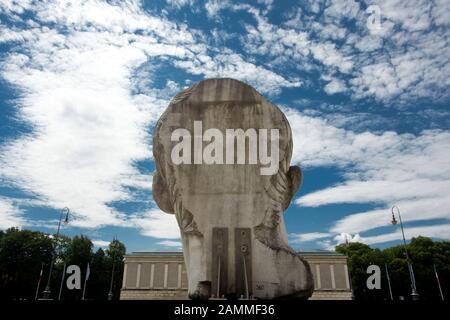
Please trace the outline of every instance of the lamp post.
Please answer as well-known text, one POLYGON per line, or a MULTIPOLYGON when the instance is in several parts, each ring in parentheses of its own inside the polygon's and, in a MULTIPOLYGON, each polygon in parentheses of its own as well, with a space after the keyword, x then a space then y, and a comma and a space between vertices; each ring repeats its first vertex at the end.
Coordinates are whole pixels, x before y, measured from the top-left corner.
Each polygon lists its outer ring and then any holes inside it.
POLYGON ((50 300, 51 298, 51 291, 50 286, 52 273, 53 269, 54 261, 56 257, 56 246, 58 245, 57 241, 58 241, 60 231, 61 223, 63 215, 65 215, 65 218, 64 223, 67 224, 68 222, 69 216, 69 212, 70 212, 69 208, 66 207, 61 210, 61 212, 59 220, 57 232, 55 236, 55 245, 52 249, 52 257, 49 269, 49 273, 47 283, 44 291, 43 292, 43 299, 46 300, 50 300))
POLYGON ((395 225, 397 224, 397 220, 396 220, 394 212, 394 207, 397 211, 397 213, 399 218, 400 224, 403 240, 403 244, 409 272, 411 281, 411 294, 412 300, 419 300, 419 295, 417 291, 416 285, 413 268, 409 256, 407 249, 405 236, 404 233, 403 225, 399 208, 398 207, 394 205, 391 210, 392 214, 392 224, 395 225))

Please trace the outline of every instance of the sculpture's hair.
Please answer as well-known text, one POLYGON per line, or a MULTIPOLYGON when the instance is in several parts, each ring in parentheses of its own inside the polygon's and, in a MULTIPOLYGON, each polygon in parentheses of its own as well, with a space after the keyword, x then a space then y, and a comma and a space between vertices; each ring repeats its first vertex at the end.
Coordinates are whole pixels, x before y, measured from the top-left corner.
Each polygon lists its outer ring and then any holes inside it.
MULTIPOLYGON (((165 159, 164 146, 159 136, 161 128, 176 106, 186 103, 193 94, 198 90, 202 93, 206 82, 216 81, 233 81, 233 85, 244 86, 243 95, 248 100, 263 101, 265 98, 249 85, 233 79, 208 79, 193 85, 175 96, 171 101, 168 107, 156 124, 153 145, 153 151, 156 167, 156 173, 153 179, 153 190, 154 198, 158 205, 163 211, 176 214, 180 228, 187 230, 196 230, 196 226, 192 216, 182 205, 182 200, 174 172, 174 168, 169 159, 165 159)), ((272 176, 264 187, 268 203, 264 216, 260 224, 256 227, 255 232, 260 241, 271 247, 281 248, 283 241, 274 236, 279 224, 280 216, 290 204, 292 198, 299 188, 302 178, 301 170, 297 167, 290 167, 290 163, 293 149, 291 128, 283 112, 275 105, 266 100, 263 106, 271 108, 280 116, 285 127, 283 130, 287 136, 285 140, 287 143, 283 151, 284 157, 278 161, 278 172, 272 176)))
MULTIPOLYGON (((171 110, 177 105, 185 103, 191 96, 207 82, 214 81, 221 81, 223 80, 235 82, 244 87, 253 95, 259 99, 266 99, 250 86, 237 80, 226 78, 222 79, 207 79, 191 86, 175 96, 171 101, 168 107, 158 121, 155 128, 153 140, 153 151, 156 167, 156 173, 154 177, 154 185, 159 184, 157 188, 153 190, 156 201, 162 210, 170 213, 174 213, 174 195, 178 192, 176 179, 172 173, 173 167, 165 156, 164 147, 159 137, 160 130, 165 120, 169 117, 171 110), (163 185, 167 188, 165 195, 157 193, 165 191, 160 189, 163 185)), ((281 176, 277 174, 272 177, 271 182, 274 186, 284 186, 283 189, 290 190, 291 186, 286 184, 289 181, 283 178, 288 172, 292 154, 292 133, 289 123, 281 110, 275 105, 267 101, 266 105, 275 110, 283 120, 285 126, 284 131, 287 135, 286 140, 288 142, 283 153, 284 157, 279 160, 279 169, 283 174, 281 176)), ((273 188, 267 185, 266 190, 274 202, 277 198, 273 192, 273 188)), ((282 199, 279 204, 283 211, 287 207, 286 202, 287 199, 282 199)))

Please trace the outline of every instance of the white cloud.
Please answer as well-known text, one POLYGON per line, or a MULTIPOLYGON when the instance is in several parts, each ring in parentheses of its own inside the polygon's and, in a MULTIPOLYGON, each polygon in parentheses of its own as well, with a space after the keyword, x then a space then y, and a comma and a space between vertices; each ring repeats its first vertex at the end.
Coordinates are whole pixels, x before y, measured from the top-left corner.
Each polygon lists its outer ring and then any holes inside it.
POLYGON ((166 0, 166 2, 170 5, 174 7, 181 8, 187 6, 191 6, 197 1, 195 0, 166 0))
POLYGON ((449 98, 444 89, 448 86, 448 77, 442 77, 442 74, 449 74, 449 48, 448 32, 441 28, 436 28, 441 22, 441 14, 448 4, 418 0, 405 2, 396 0, 370 2, 379 7, 382 21, 382 33, 377 35, 384 37, 384 46, 380 42, 380 37, 362 36, 355 44, 357 48, 367 52, 355 57, 361 71, 355 73, 352 82, 355 97, 363 97, 372 96, 379 100, 388 101, 395 99, 414 103, 416 99, 426 97, 438 100, 449 98), (368 56, 367 51, 372 51, 368 56))
MULTIPOLYGON (((281 25, 272 24, 262 11, 246 6, 235 6, 234 10, 240 8, 253 14, 257 25, 246 25, 247 35, 241 37, 243 46, 254 55, 269 57, 279 62, 278 66, 282 68, 288 63, 300 73, 313 71, 334 74, 336 79, 349 80, 348 93, 359 99, 368 97, 394 105, 409 103, 414 104, 418 98, 430 98, 437 101, 445 101, 449 96, 448 91, 450 68, 450 50, 448 30, 439 27, 448 24, 443 17, 449 1, 430 2, 423 0, 407 1, 393 0, 389 1, 370 1, 380 8, 381 20, 380 29, 375 32, 367 28, 368 13, 364 12, 356 1, 328 1, 325 10, 318 15, 318 9, 310 16, 306 10, 292 10, 297 13, 281 25), (346 21, 353 20, 356 26, 350 29, 346 21)), ((324 87, 326 93, 333 94, 344 87, 335 82, 324 87)))
POLYGON ((140 229, 142 235, 156 238, 169 239, 180 239, 180 233, 178 225, 176 221, 175 215, 165 213, 158 209, 152 209, 146 213, 142 215, 131 218, 131 225, 135 227, 140 229))
POLYGON ((430 198, 432 199, 440 197, 444 199, 448 196, 448 190, 450 190, 450 180, 433 179, 421 179, 418 178, 401 181, 396 181, 392 179, 386 180, 371 180, 359 181, 351 180, 333 187, 326 188, 316 192, 308 194, 299 200, 299 204, 314 207, 326 204, 349 203, 383 203, 394 202, 404 198, 407 201, 413 201, 418 198, 430 198))
MULTIPOLYGON (((402 240, 403 238, 400 227, 393 232, 389 233, 384 233, 373 236, 369 236, 363 237, 358 234, 353 235, 348 233, 341 233, 330 239, 318 241, 318 244, 327 250, 334 250, 336 245, 348 243, 363 243, 368 245, 379 244, 389 242, 402 240)), ((442 240, 450 240, 450 224, 442 224, 438 225, 425 226, 411 227, 405 227, 404 229, 405 237, 408 242, 414 237, 424 236, 442 240)))
POLYGON ((11 19, 28 25, 23 29, 5 24, 1 24, 0 41, 5 42, 15 41, 15 46, 0 62, 1 76, 20 93, 16 105, 20 119, 34 128, 32 133, 4 143, 0 148, 0 176, 7 182, 38 196, 51 208, 69 207, 77 218, 71 225, 92 228, 109 225, 127 225, 127 214, 112 209, 111 202, 132 200, 133 194, 128 187, 137 188, 147 192, 151 189, 151 176, 147 173, 141 173, 135 166, 136 162, 151 159, 151 148, 148 127, 153 124, 167 105, 170 98, 183 87, 172 79, 167 79, 166 88, 156 89, 151 85, 156 71, 144 66, 162 64, 170 56, 169 62, 193 74, 208 76, 227 76, 239 78, 253 84, 263 92, 279 92, 281 86, 294 87, 301 85, 300 81, 290 81, 265 68, 246 61, 239 55, 230 50, 220 50, 221 54, 209 56, 208 51, 219 52, 215 47, 210 49, 198 30, 188 30, 186 25, 172 22, 163 17, 154 16, 142 9, 139 1, 109 2, 92 0, 75 2, 68 5, 65 1, 45 2, 1 2, 0 7, 11 19), (20 17, 26 8, 31 19, 20 17))
POLYGON ((333 251, 335 250, 335 246, 330 239, 325 239, 327 240, 323 240, 317 241, 317 243, 322 250, 333 251))
POLYGON ((356 2, 352 0, 347 1, 331 0, 331 2, 329 6, 325 9, 324 14, 327 17, 340 18, 338 19, 345 18, 350 19, 356 17, 358 13, 360 8, 359 3, 356 2))
POLYGON ((343 183, 303 195, 294 202, 301 206, 318 207, 323 205, 353 203, 372 203, 380 206, 380 209, 351 214, 335 222, 328 232, 335 234, 347 233, 356 234, 390 224, 390 207, 395 204, 399 206, 406 221, 445 219, 450 220, 450 164, 450 131, 429 130, 417 135, 388 132, 377 134, 369 132, 356 133, 343 129, 336 128, 325 120, 306 116, 292 109, 284 108, 292 127, 294 140, 293 161, 305 167, 333 166, 342 168, 343 183))
POLYGON ((357 234, 353 236, 351 234, 347 233, 340 233, 334 237, 334 239, 336 242, 336 244, 354 243, 358 242, 362 242, 362 238, 357 234))
POLYGON ((331 81, 324 87, 324 91, 329 95, 346 91, 347 88, 346 87, 345 82, 342 81, 337 79, 334 79, 331 81))
POLYGON ((435 25, 439 26, 449 26, 450 22, 448 18, 448 12, 450 12, 450 1, 446 0, 439 0, 435 1, 436 5, 431 8, 431 16, 435 25))
POLYGON ((25 221, 22 210, 21 210, 14 206, 12 202, 8 199, 4 198, 0 198, 0 230, 5 229, 12 227, 20 227, 24 225, 25 221))
POLYGON ((320 237, 316 242, 319 246, 321 249, 329 251, 334 251, 336 246, 340 244, 355 243, 359 242, 360 243, 365 243, 363 238, 361 237, 357 234, 353 236, 351 234, 345 233, 341 233, 333 236, 333 233, 325 233, 323 234, 328 236, 326 236, 320 237))
POLYGON ((284 28, 270 24, 267 18, 261 15, 260 11, 254 8, 250 9, 243 5, 242 8, 253 14, 257 22, 256 27, 249 25, 246 26, 248 34, 242 40, 246 49, 255 54, 272 56, 285 56, 292 60, 301 63, 295 67, 301 70, 308 59, 309 55, 326 66, 337 69, 344 73, 348 72, 352 69, 353 64, 350 58, 345 56, 337 49, 335 44, 329 41, 321 42, 313 41, 307 31, 300 31, 295 28, 284 28))
POLYGON ((180 241, 165 240, 163 241, 156 242, 156 244, 167 247, 174 247, 178 249, 181 249, 182 247, 182 245, 180 241))
POLYGON ((94 245, 94 246, 103 248, 107 248, 108 247, 110 243, 109 241, 99 240, 92 240, 92 242, 94 245))
POLYGON ((398 85, 398 79, 395 68, 389 62, 383 62, 364 66, 362 67, 359 76, 351 80, 351 84, 357 88, 360 97, 367 96, 375 96, 381 99, 387 99, 400 94, 401 90, 398 85))
MULTIPOLYGON (((449 210, 450 198, 448 195, 443 197, 429 198, 425 197, 422 199, 408 201, 402 200, 392 202, 392 206, 395 203, 400 209, 404 222, 433 220, 436 219, 443 219, 450 220, 450 214, 449 210)), ((389 226, 391 222, 391 206, 387 206, 380 209, 351 214, 335 222, 330 231, 335 232, 339 232, 358 233, 385 226, 389 226)))
POLYGON ((323 249, 331 251, 334 251, 335 247, 340 244, 351 243, 362 242, 366 243, 364 239, 357 234, 353 236, 348 233, 342 233, 338 234, 331 232, 313 232, 311 233, 297 234, 295 233, 289 234, 289 242, 293 244, 300 244, 300 243, 313 241, 317 244, 323 249))
MULTIPOLYGON (((406 239, 410 239, 413 237, 426 236, 443 240, 450 240, 450 224, 443 224, 441 225, 425 226, 404 228, 405 236, 406 239)), ((360 242, 368 244, 375 244, 388 242, 390 241, 401 240, 402 238, 401 230, 398 228, 395 232, 362 238, 360 242)))
MULTIPOLYGON (((46 198, 49 206, 60 207, 68 206, 81 217, 90 215, 86 225, 118 224, 118 220, 104 204, 114 200, 125 199, 129 196, 123 188, 126 180, 133 186, 142 185, 145 179, 149 180, 146 187, 150 188, 151 178, 142 176, 133 167, 133 162, 149 158, 150 154, 146 141, 145 126, 152 120, 149 113, 129 94, 130 84, 127 80, 133 67, 145 60, 143 53, 130 47, 120 48, 103 43, 99 37, 93 47, 76 47, 71 50, 62 49, 46 54, 41 47, 30 49, 30 56, 11 56, 13 60, 23 59, 20 63, 4 65, 4 78, 25 92, 21 102, 21 116, 35 127, 34 133, 3 146, 0 159, 2 163, 1 175, 46 198)), ((51 47, 57 44, 47 42, 47 31, 42 34, 36 34, 43 43, 51 47)), ((65 40, 69 43, 85 36, 76 33, 65 40)))
POLYGON ((342 167, 351 164, 356 163, 364 156, 371 156, 376 154, 390 144, 394 145, 399 143, 399 137, 393 132, 386 132, 380 135, 377 135, 370 132, 366 132, 359 134, 331 125, 327 120, 316 117, 307 116, 294 109, 288 108, 283 108, 292 128, 294 141, 293 158, 293 162, 299 163, 303 166, 313 166, 334 165, 342 167), (371 148, 366 147, 370 144, 371 148))
POLYGON ((405 2, 398 0, 381 1, 375 0, 371 3, 380 7, 381 15, 386 18, 400 24, 401 27, 409 31, 420 31, 428 28, 431 24, 431 11, 433 7, 438 7, 444 3, 435 5, 425 0, 414 0, 405 2))
POLYGON ((334 40, 345 39, 347 34, 347 29, 331 23, 327 24, 323 24, 318 22, 314 22, 311 26, 313 30, 317 31, 320 38, 325 39, 332 39, 334 40))
POLYGON ((292 243, 298 243, 312 241, 316 241, 316 240, 330 237, 333 233, 313 232, 312 233, 296 234, 295 233, 289 234, 291 244, 292 243))
POLYGON ((33 133, 2 145, 0 157, 1 166, 0 175, 9 181, 30 192, 41 196, 48 206, 57 208, 68 206, 77 218, 72 225, 93 228, 104 225, 121 225, 125 216, 121 213, 110 209, 108 202, 130 199, 128 187, 151 190, 151 177, 147 174, 141 174, 134 166, 134 162, 151 158, 147 126, 157 118, 167 103, 155 95, 131 94, 134 84, 131 80, 137 67, 147 61, 148 54, 183 55, 169 45, 164 48, 161 53, 154 37, 166 37, 166 41, 186 43, 192 41, 192 36, 172 23, 144 14, 134 2, 112 5, 99 1, 77 2, 66 8, 62 2, 42 2, 29 9, 35 12, 39 20, 38 26, 22 31, 15 30, 21 43, 20 52, 11 52, 0 66, 4 78, 18 89, 21 95, 18 106, 21 119, 34 127, 33 133), (69 29, 66 32, 39 26, 40 22, 46 23, 54 22, 69 29), (141 37, 131 33, 140 29, 150 30, 151 34, 141 37))
POLYGON ((313 43, 310 48, 312 56, 317 60, 324 64, 326 66, 330 67, 334 67, 341 71, 342 73, 346 73, 350 72, 353 67, 353 61, 348 57, 343 56, 336 48, 336 44, 329 42, 322 43, 313 43))
POLYGON ((33 2, 32 0, 19 0, 21 1, 13 0, 3 0, 0 8, 0 12, 4 12, 7 14, 16 13, 20 14, 24 13, 25 10, 27 10, 31 9, 33 2))
POLYGON ((367 35, 363 37, 355 37, 352 39, 347 39, 355 42, 354 47, 363 52, 369 52, 382 48, 383 44, 383 40, 382 37, 369 35, 367 35))
POLYGON ((205 9, 209 18, 214 18, 217 16, 218 12, 230 6, 232 4, 227 0, 209 0, 205 2, 205 9))
POLYGON ((276 94, 280 92, 281 88, 298 87, 302 86, 301 80, 288 80, 281 76, 267 69, 245 61, 240 54, 229 53, 227 54, 219 54, 213 57, 205 55, 199 55, 193 60, 184 60, 176 61, 175 65, 189 71, 194 74, 204 74, 207 78, 222 77, 227 77, 234 78, 252 84, 261 92, 265 93, 276 94))

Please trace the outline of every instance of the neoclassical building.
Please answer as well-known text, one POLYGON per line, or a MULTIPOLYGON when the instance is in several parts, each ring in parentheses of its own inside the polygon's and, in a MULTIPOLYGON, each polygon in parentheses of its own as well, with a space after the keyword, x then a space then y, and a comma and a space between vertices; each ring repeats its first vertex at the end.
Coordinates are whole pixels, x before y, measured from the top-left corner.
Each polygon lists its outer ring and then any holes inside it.
MULTIPOLYGON (((184 264, 182 252, 136 252, 125 256, 125 261, 123 281, 121 292, 121 300, 170 299, 187 299, 187 275, 184 264)), ((347 265, 347 257, 341 253, 322 251, 315 252, 301 252, 301 254, 310 264, 314 278, 315 290, 311 299, 322 300, 351 300, 352 294, 347 265)))

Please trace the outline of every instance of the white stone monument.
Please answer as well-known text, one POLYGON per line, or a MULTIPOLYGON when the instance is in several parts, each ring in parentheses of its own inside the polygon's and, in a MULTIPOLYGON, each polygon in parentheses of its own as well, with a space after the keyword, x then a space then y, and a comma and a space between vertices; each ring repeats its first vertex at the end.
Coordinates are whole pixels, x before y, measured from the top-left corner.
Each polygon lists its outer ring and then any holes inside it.
POLYGON ((180 229, 189 284, 189 297, 193 299, 225 298, 259 298, 263 299, 286 298, 306 299, 312 295, 314 287, 310 265, 288 245, 283 214, 302 181, 302 172, 297 166, 290 166, 292 151, 292 138, 289 123, 282 112, 250 86, 234 79, 207 79, 196 84, 175 96, 157 124, 154 133, 153 152, 156 164, 156 172, 153 179, 153 197, 162 210, 176 216, 180 229))

